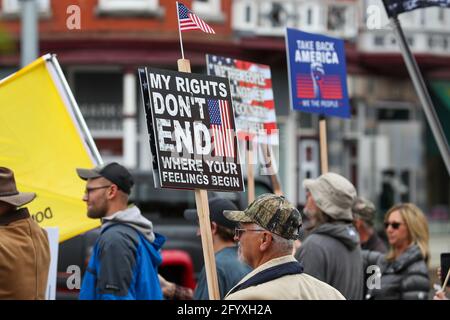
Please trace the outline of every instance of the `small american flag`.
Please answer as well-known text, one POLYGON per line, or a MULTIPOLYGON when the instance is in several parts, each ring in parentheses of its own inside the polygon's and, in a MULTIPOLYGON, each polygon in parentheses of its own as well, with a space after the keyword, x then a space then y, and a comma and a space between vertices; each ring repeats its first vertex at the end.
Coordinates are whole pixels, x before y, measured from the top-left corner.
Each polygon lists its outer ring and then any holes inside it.
POLYGON ((208 99, 208 106, 210 121, 210 128, 212 132, 213 141, 214 147, 214 156, 220 156, 233 157, 235 156, 234 149, 233 132, 231 126, 231 118, 230 109, 226 100, 222 100, 208 99))
POLYGON ((188 9, 187 7, 180 3, 178 4, 179 27, 181 31, 195 30, 199 29, 203 31, 203 32, 215 34, 215 32, 210 26, 197 16, 188 9))

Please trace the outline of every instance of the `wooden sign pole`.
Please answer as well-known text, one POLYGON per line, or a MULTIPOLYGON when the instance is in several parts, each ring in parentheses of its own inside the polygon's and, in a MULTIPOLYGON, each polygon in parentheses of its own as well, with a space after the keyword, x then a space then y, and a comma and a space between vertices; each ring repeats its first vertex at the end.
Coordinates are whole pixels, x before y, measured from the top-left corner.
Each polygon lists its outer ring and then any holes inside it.
POLYGON ((255 191, 254 170, 254 162, 253 145, 252 141, 248 140, 247 142, 246 140, 247 150, 247 189, 248 201, 248 205, 252 203, 255 199, 255 191))
POLYGON ((328 160, 327 141, 326 120, 324 116, 322 114, 319 119, 319 125, 320 147, 321 169, 321 174, 324 174, 328 172, 328 160))
POLYGON ((272 162, 272 153, 268 144, 261 144, 262 151, 264 158, 266 167, 269 168, 272 185, 275 194, 279 196, 283 195, 280 182, 279 181, 277 173, 274 170, 272 162))
MULTIPOLYGON (((195 189, 195 196, 197 211, 199 218, 199 224, 201 235, 202 246, 204 258, 207 283, 208 285, 208 291, 210 300, 220 300, 220 298, 215 259, 211 229, 209 208, 207 191, 202 189, 195 189)), ((178 70, 182 72, 191 72, 190 63, 188 59, 178 59, 178 70)))

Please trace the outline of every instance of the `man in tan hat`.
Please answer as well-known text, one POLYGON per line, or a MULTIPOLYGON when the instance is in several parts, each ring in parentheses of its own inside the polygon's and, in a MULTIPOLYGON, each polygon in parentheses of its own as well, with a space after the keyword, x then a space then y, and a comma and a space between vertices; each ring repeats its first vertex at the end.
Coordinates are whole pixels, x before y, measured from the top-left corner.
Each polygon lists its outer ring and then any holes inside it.
POLYGON ((46 231, 39 227, 39 225, 31 218, 27 208, 18 208, 32 201, 37 196, 33 193, 20 192, 17 190, 13 172, 9 169, 4 167, 0 167, 0 299, 12 299, 16 300, 35 299, 45 299, 45 295, 50 261, 50 253, 49 244, 46 231))
POLYGON ((240 223, 235 232, 235 239, 239 241, 239 247, 238 252, 240 260, 251 266, 254 270, 247 275, 234 287, 230 291, 224 299, 228 300, 256 300, 279 299, 299 300, 314 299, 336 299, 340 300, 345 299, 338 291, 325 283, 305 274, 301 265, 292 255, 293 243, 298 237, 302 222, 301 216, 298 210, 283 197, 272 194, 262 194, 244 211, 223 211, 227 219, 240 223))
POLYGON ((356 197, 356 191, 353 185, 345 178, 335 173, 326 173, 316 179, 306 179, 303 184, 307 191, 307 201, 305 205, 304 212, 311 222, 310 233, 297 251, 295 255, 299 262, 303 264, 305 273, 309 274, 331 285, 344 295, 345 299, 363 299, 363 274, 362 257, 359 242, 359 236, 352 223, 352 206, 356 197))

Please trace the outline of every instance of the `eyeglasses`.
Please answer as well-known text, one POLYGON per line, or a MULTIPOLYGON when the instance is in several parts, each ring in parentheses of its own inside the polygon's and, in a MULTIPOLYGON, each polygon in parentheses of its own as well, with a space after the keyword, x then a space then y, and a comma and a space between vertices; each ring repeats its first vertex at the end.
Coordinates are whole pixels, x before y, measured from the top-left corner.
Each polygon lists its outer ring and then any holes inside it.
POLYGON ((234 232, 234 236, 237 238, 240 238, 244 232, 249 231, 258 232, 267 231, 263 229, 251 229, 239 228, 235 228, 234 232))
POLYGON ((112 185, 106 185, 107 186, 90 187, 92 188, 87 187, 85 190, 85 195, 89 195, 90 193, 91 192, 98 189, 101 189, 110 187, 112 185))
POLYGON ((398 222, 386 222, 385 221, 384 226, 386 230, 390 225, 395 230, 399 229, 400 225, 402 225, 402 223, 398 222))

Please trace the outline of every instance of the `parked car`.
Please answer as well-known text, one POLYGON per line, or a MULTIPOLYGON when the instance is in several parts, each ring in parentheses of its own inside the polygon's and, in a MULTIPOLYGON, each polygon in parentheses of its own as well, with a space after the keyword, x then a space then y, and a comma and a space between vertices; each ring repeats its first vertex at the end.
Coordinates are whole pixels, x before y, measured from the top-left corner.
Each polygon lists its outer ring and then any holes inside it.
MULTIPOLYGON (((167 239, 162 251, 163 262, 159 269, 160 274, 170 281, 189 287, 194 288, 199 273, 204 264, 201 240, 196 234, 198 226, 184 218, 184 210, 196 207, 194 192, 189 190, 155 189, 151 172, 133 172, 135 184, 129 199, 141 209, 142 214, 152 222, 155 231, 164 235, 167 239)), ((82 275, 84 274, 93 246, 101 230, 97 228, 61 243, 59 247, 57 285, 56 299, 78 299, 79 289, 70 289, 66 282, 71 280, 72 273, 68 272, 70 266, 79 266, 82 275)), ((244 209, 247 205, 247 193, 227 192, 208 192, 209 197, 216 196, 225 197, 233 201, 239 208, 244 209)), ((255 190, 257 195, 268 192, 272 192, 270 181, 266 176, 255 180, 255 190)))

